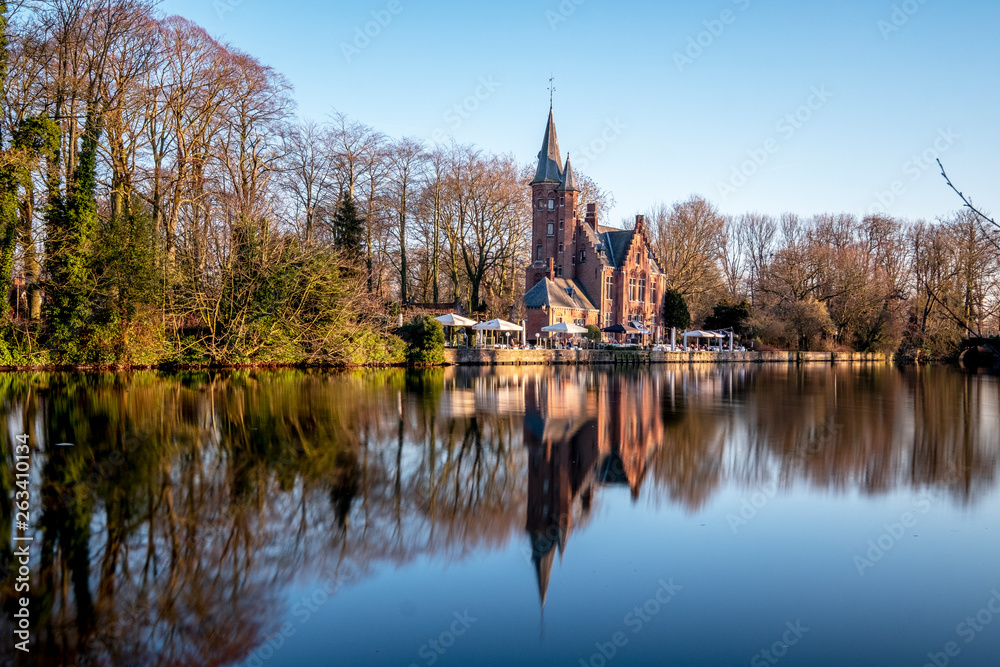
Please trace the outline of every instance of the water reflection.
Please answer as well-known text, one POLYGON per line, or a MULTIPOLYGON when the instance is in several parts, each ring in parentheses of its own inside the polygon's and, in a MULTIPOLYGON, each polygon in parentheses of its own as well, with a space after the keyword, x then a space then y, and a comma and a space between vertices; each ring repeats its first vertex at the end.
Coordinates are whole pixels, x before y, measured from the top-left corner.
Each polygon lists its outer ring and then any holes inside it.
MULTIPOLYGON (((330 374, 303 371, 105 375, 15 374, 0 376, 0 397, 8 433, 2 442, 0 562, 12 562, 13 437, 24 432, 37 447, 33 460, 32 634, 38 643, 31 664, 173 665, 237 663, 279 629, 290 610, 287 589, 322 580, 332 595, 386 567, 398 568, 424 558, 456 562, 524 543, 544 606, 556 555, 563 556, 572 535, 586 528, 607 489, 625 488, 636 507, 678 507, 696 514, 726 485, 749 490, 769 485, 871 495, 932 488, 947 493, 958 506, 970 505, 994 486, 1000 437, 1000 397, 996 380, 937 369, 726 367, 616 370, 591 368, 401 371, 330 374)), ((13 606, 6 604, 0 631, 0 656, 12 655, 13 606)), ((13 578, 0 584, 5 602, 13 598, 13 578)))

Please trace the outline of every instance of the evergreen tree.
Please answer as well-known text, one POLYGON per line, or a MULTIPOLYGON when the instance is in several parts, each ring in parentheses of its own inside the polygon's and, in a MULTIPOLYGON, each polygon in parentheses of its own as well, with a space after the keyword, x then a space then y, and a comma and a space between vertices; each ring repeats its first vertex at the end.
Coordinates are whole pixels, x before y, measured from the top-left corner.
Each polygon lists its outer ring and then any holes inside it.
POLYGON ((67 361, 84 361, 81 356, 87 345, 87 330, 92 321, 91 296, 94 285, 93 274, 93 246, 98 227, 97 207, 95 198, 97 151, 102 130, 101 118, 96 102, 88 104, 87 118, 77 165, 63 201, 58 197, 58 184, 49 182, 50 198, 47 213, 46 252, 49 277, 46 283, 47 299, 46 320, 52 345, 67 361))
POLYGON ((358 211, 353 200, 350 196, 344 196, 333 220, 334 246, 349 263, 356 264, 363 258, 365 232, 365 219, 358 211))
POLYGON ((691 317, 685 299, 677 290, 672 289, 666 292, 664 303, 664 325, 669 328, 685 329, 691 325, 691 317))
POLYGON ((714 306, 712 315, 705 319, 705 328, 712 330, 730 329, 739 335, 744 335, 746 331, 746 324, 751 315, 749 302, 745 299, 738 304, 732 304, 722 300, 714 306))

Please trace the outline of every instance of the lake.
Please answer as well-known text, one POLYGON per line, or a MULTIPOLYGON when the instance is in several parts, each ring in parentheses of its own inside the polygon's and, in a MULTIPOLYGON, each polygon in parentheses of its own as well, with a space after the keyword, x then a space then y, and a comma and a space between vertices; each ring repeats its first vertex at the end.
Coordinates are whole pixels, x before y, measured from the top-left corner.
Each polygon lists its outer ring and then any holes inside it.
POLYGON ((4 422, 1 563, 16 572, 14 549, 30 540, 30 655, 15 651, 15 574, 4 580, 0 662, 48 665, 593 665, 996 665, 1000 655, 1000 385, 997 378, 947 369, 874 366, 680 365, 626 369, 606 367, 516 367, 334 373, 299 370, 112 374, 0 374, 4 422), (30 526, 18 530, 12 504, 17 436, 30 442, 30 526))

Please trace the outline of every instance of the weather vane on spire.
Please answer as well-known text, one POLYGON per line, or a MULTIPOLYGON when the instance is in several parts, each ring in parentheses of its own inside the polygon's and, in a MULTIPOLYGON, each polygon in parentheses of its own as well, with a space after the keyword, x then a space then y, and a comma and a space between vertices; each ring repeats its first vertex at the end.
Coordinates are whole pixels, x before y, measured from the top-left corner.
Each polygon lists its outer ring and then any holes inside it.
POLYGON ((556 89, 554 85, 554 76, 550 76, 549 83, 550 83, 549 87, 550 97, 550 110, 552 110, 554 93, 556 89))

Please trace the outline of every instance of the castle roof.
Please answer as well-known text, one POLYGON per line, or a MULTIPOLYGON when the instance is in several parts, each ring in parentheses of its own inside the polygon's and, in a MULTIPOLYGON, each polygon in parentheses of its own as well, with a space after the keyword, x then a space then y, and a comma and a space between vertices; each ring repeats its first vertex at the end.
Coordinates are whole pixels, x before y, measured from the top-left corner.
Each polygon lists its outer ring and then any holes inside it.
POLYGON ((554 308, 578 310, 598 311, 582 286, 578 281, 561 278, 550 279, 544 278, 527 292, 524 297, 524 303, 527 308, 554 308))
POLYGON ((567 157, 564 173, 564 177, 563 182, 557 190, 558 191, 564 191, 581 192, 577 184, 570 160, 569 155, 567 157))
POLYGON ((610 265, 616 268, 620 268, 625 262, 628 250, 636 230, 610 230, 610 229, 602 234, 605 249, 610 265))
POLYGON ((560 154, 553 113, 551 107, 541 149, 538 155, 538 166, 532 184, 547 182, 563 183, 563 176, 560 154))

